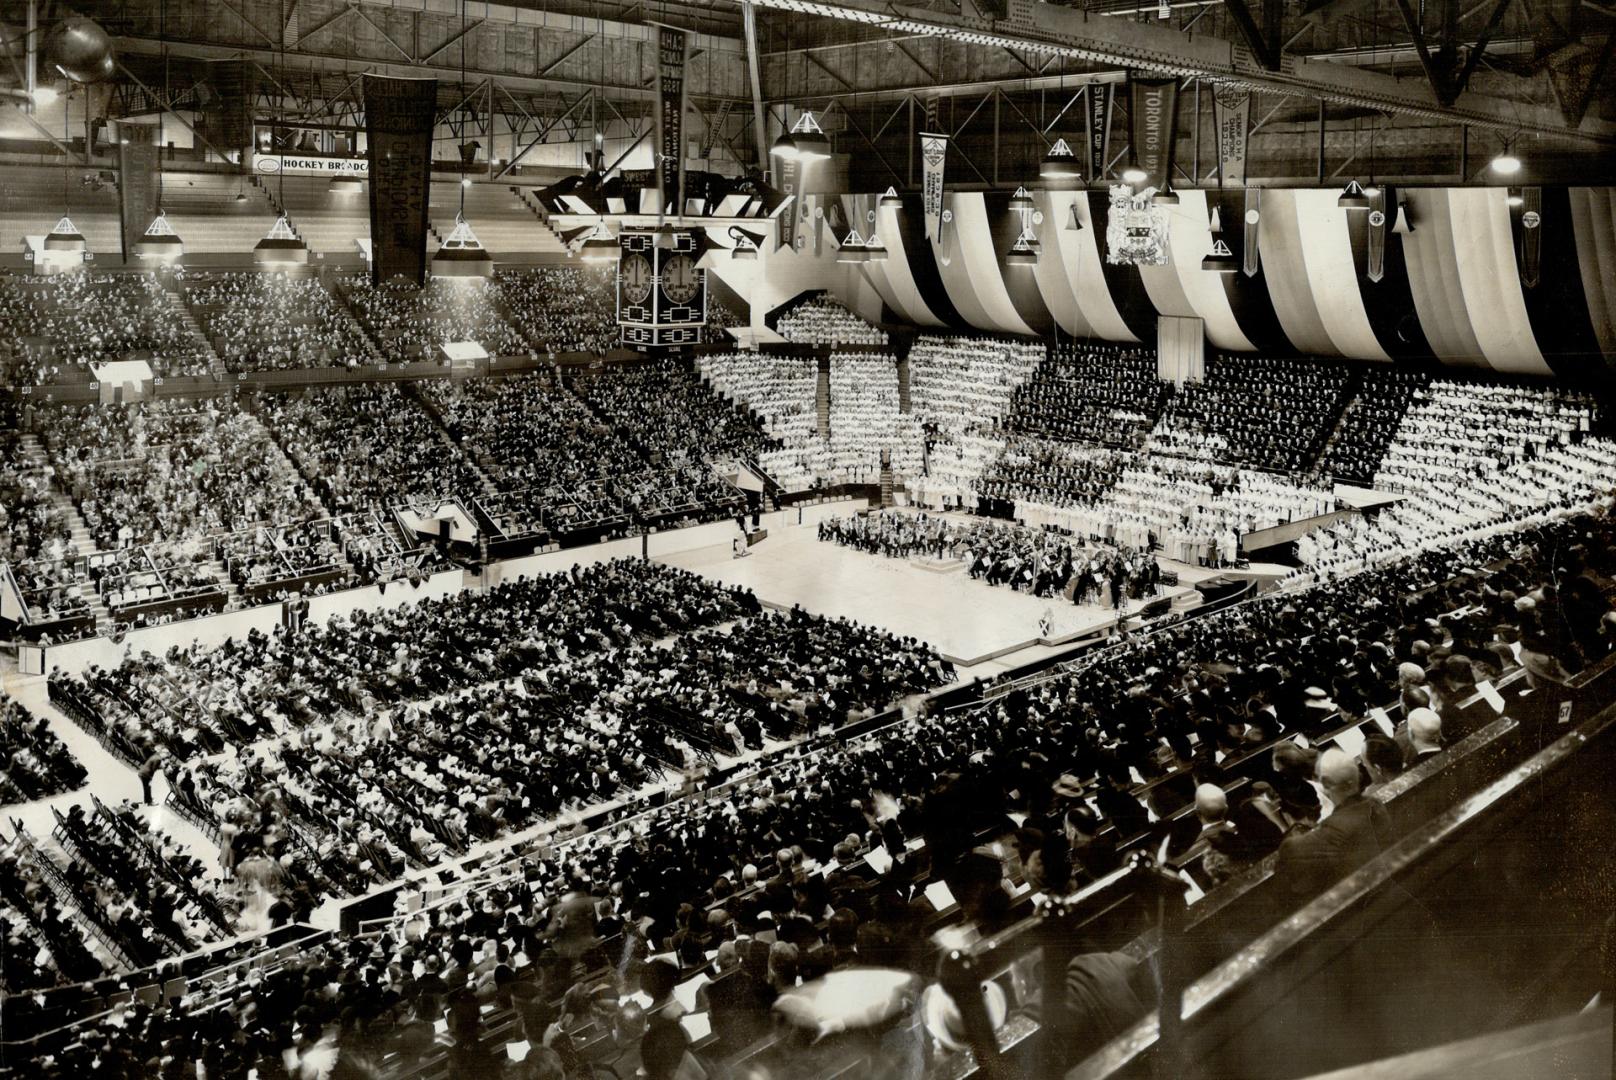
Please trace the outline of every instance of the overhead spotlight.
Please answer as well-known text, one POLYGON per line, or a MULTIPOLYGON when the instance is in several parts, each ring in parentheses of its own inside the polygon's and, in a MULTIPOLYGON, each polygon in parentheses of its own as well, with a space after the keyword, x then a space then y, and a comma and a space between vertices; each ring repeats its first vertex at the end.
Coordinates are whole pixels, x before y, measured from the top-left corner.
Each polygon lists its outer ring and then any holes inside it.
POLYGON ((1069 182, 1081 182, 1081 173, 1074 153, 1064 139, 1057 139, 1044 158, 1040 168, 1040 176, 1046 180, 1069 182))
POLYGON ((1240 262, 1235 256, 1227 244, 1221 237, 1216 237, 1210 253, 1203 258, 1201 266, 1203 271, 1232 274, 1240 270, 1240 262))
POLYGON ((797 160, 800 156, 798 146, 789 132, 783 132, 773 143, 770 151, 771 155, 787 160, 797 160))
POLYGON ((1348 181, 1337 201, 1339 208, 1351 211, 1368 210, 1370 206, 1370 199, 1355 179, 1348 181))
POLYGON ((309 260, 308 247, 292 228, 286 215, 281 214, 263 238, 256 244, 254 250, 254 262, 259 265, 280 268, 307 264, 309 260))
POLYGON ((756 261, 759 256, 757 241, 748 233, 736 226, 732 226, 728 231, 728 235, 733 242, 733 246, 730 250, 730 257, 735 260, 744 261, 756 261))
POLYGON ((1518 208, 1524 204, 1524 200, 1519 194, 1511 194, 1506 199, 1507 205, 1511 208, 1518 208))
POLYGON ((71 220, 64 214, 44 240, 44 249, 54 251, 69 251, 82 253, 87 250, 86 240, 71 220))
POLYGON ((869 256, 862 237, 856 229, 850 231, 841 243, 836 262, 844 264, 855 264, 869 261, 869 256))
POLYGON ((136 257, 162 263, 173 263, 183 254, 183 243, 168 221, 164 212, 160 210, 136 245, 136 257))
POLYGON ((493 264, 486 250, 462 215, 457 213, 453 230, 440 246, 432 261, 432 272, 434 277, 455 278, 489 278, 493 276, 493 264))
POLYGON ((1400 235, 1408 235, 1415 231, 1413 223, 1410 218, 1405 205, 1399 204, 1397 208, 1392 231, 1400 235))
POLYGON ((1136 165, 1131 165, 1123 170, 1121 177, 1123 181, 1131 185, 1136 185, 1142 183, 1148 178, 1148 174, 1141 168, 1136 165))
POLYGON ((888 249, 873 232, 866 242, 865 246, 867 261, 878 262, 887 260, 889 256, 888 249))
POLYGON ((234 201, 238 203, 243 203, 249 201, 248 198, 243 191, 238 190, 238 191, 234 197, 234 201))
POLYGON ((888 208, 896 210, 902 208, 902 198, 899 196, 894 187, 890 187, 878 198, 879 206, 883 208, 888 208))
POLYGON ((1211 209, 1209 220, 1209 232, 1215 236, 1222 232, 1221 215, 1218 207, 1214 205, 1211 209))
POLYGON ((1365 196, 1371 199, 1379 197, 1381 193, 1380 187, 1372 183, 1363 189, 1365 196))
POLYGON ((1005 262, 1007 266, 1026 268, 1036 266, 1038 259, 1038 251, 1036 245, 1036 239, 1025 229, 1005 256, 1005 262))
POLYGON ((470 177, 463 177, 460 182, 461 186, 464 188, 470 188, 473 182, 470 177))
POLYGON ((1507 149, 1492 159, 1490 166, 1492 171, 1502 176, 1512 176, 1518 173, 1522 167, 1522 161, 1507 149))
POLYGON ((31 96, 31 100, 36 107, 49 106, 59 99, 59 92, 53 87, 41 85, 36 87, 31 96))
POLYGON ((1071 207, 1070 214, 1070 220, 1066 227, 1067 231, 1083 231, 1085 227, 1078 210, 1078 204, 1074 201, 1071 207))
POLYGON ((805 161, 827 159, 830 155, 830 146, 829 141, 811 110, 805 110, 790 130, 796 149, 798 159, 805 161))

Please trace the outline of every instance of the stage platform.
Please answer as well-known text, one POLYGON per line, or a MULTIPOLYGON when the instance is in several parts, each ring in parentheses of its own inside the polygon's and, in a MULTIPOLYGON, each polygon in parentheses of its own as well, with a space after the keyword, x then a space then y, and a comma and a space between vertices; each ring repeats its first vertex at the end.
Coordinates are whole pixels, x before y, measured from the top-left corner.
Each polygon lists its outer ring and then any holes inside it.
POLYGON ((1358 510, 1375 509, 1402 501, 1406 497, 1400 494, 1340 484, 1334 487, 1334 494, 1341 505, 1358 510))
MULTIPOLYGON (((660 561, 690 569, 716 581, 749 588, 767 605, 783 609, 798 605, 815 614, 853 619, 897 634, 921 638, 962 669, 962 676, 992 674, 1008 665, 1002 661, 1016 653, 1016 662, 1032 659, 1044 651, 1111 628, 1119 615, 1110 608, 1037 597, 970 578, 963 563, 949 570, 871 554, 817 539, 816 528, 804 525, 774 532, 745 558, 733 558, 728 548, 709 548, 667 556, 660 561), (1040 619, 1047 614, 1051 623, 1048 635, 1040 631, 1040 619)), ((1199 604, 1200 596, 1188 582, 1164 593, 1179 611, 1199 604)), ((1136 600, 1125 607, 1126 614, 1136 614, 1145 604, 1136 600)))

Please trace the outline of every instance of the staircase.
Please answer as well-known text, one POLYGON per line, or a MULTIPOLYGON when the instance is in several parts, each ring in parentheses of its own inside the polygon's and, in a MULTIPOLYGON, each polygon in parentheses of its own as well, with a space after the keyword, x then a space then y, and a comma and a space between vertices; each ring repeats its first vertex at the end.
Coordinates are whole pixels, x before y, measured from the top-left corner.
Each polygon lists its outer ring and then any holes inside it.
POLYGON ((448 429, 438 409, 419 393, 414 384, 410 384, 406 392, 414 399, 407 403, 409 407, 421 409, 429 419, 433 430, 450 454, 462 458, 479 480, 480 495, 491 496, 497 494, 499 489, 476 454, 458 443, 448 429))
POLYGON ((831 400, 830 387, 830 363, 828 355, 823 355, 818 358, 818 369, 816 393, 817 423, 818 433, 820 440, 828 440, 830 432, 829 416, 831 400))
POLYGON ((890 463, 890 458, 883 454, 883 460, 880 472, 880 509, 886 509, 894 505, 893 491, 894 487, 894 478, 890 463))
POLYGON ((220 586, 225 591, 227 609, 238 605, 241 599, 241 595, 239 587, 229 574, 226 566, 218 556, 214 555, 206 560, 197 560, 197 565, 204 569, 218 581, 220 586))
POLYGON ((195 317, 176 291, 171 287, 162 292, 162 304, 173 316, 179 322, 185 326, 195 348, 207 361, 210 371, 217 376, 222 376, 227 372, 225 366, 195 317))
POLYGON ((1341 435, 1347 419, 1353 412, 1362 389, 1361 377, 1354 374, 1342 394, 1338 402, 1338 410, 1331 421, 1328 433, 1322 441, 1313 455, 1310 464, 1316 466, 1329 459, 1331 451, 1341 435))
POLYGON ((910 391, 910 369, 908 357, 897 360, 897 370, 899 411, 903 414, 910 414, 912 410, 910 391))
POLYGON ((736 104, 735 99, 726 97, 721 102, 717 112, 708 123, 703 139, 700 152, 698 156, 702 159, 709 159, 716 142, 736 104))
POLYGON ((511 185, 510 189, 518 202, 530 212, 556 241, 559 250, 566 251, 566 241, 550 220, 548 215, 540 206, 536 205, 524 189, 515 185, 511 185))
POLYGON ((322 275, 321 280, 323 285, 358 329, 366 348, 367 354, 373 363, 380 365, 386 363, 386 358, 370 329, 358 315, 345 292, 333 281, 326 278, 322 275))

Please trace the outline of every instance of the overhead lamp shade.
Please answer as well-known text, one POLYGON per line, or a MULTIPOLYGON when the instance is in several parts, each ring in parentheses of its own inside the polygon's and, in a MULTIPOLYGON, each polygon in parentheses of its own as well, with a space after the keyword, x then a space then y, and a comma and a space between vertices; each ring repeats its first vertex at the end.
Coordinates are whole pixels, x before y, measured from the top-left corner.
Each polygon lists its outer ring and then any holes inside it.
POLYGON ((1013 213, 1030 213, 1034 208, 1033 200, 1024 190, 1018 189, 1008 202, 1008 209, 1013 213))
POLYGON ((1209 221, 1209 232, 1215 236, 1222 232, 1221 217, 1218 206, 1211 206, 1209 221))
POLYGON ((1029 247, 1018 246, 1006 254, 1005 261, 1008 266, 1019 267, 1032 267, 1036 266, 1038 259, 1037 253, 1029 247))
POLYGON ((330 179, 329 190, 335 194, 357 194, 363 190, 363 182, 356 177, 338 177, 330 179))
POLYGON ((824 134, 817 132, 806 132, 794 136, 797 149, 798 159, 806 161, 829 159, 830 155, 830 144, 828 139, 824 134))
POLYGON ((63 215, 44 240, 44 248, 51 251, 70 252, 84 252, 87 246, 85 239, 68 217, 63 215))
POLYGON ((1142 169, 1135 165, 1130 165, 1122 172, 1121 177, 1123 181, 1129 184, 1138 184, 1143 182, 1147 179, 1149 174, 1142 169))
POLYGON ((1214 240, 1212 251, 1202 259, 1202 271, 1233 274, 1241 270, 1241 262, 1233 253, 1223 238, 1219 237, 1214 240))
POLYGON ((1522 167, 1522 161, 1510 151, 1506 150, 1494 158, 1490 162, 1491 169, 1496 173, 1503 176, 1512 176, 1518 173, 1522 167))
POLYGON ((1414 227, 1410 219, 1405 206, 1399 204, 1397 207, 1392 232, 1402 235, 1408 235, 1414 231, 1414 227))
POLYGON ((234 197, 234 201, 238 203, 243 203, 248 201, 248 196, 246 196, 244 191, 238 191, 234 197))
POLYGON ((1371 200, 1356 180, 1349 180, 1338 198, 1338 207, 1347 210, 1355 211, 1360 210, 1367 211, 1371 205, 1371 200))
POLYGON ((1076 182, 1081 180, 1081 173, 1074 153, 1064 139, 1058 139, 1044 158, 1040 168, 1040 175, 1043 179, 1051 181, 1076 182))
POLYGON ((800 157, 800 153, 796 140, 788 133, 782 133, 774 142, 771 147, 771 155, 790 160, 794 160, 800 157))
POLYGON ((865 249, 867 261, 878 262, 887 260, 889 256, 889 250, 873 233, 865 245, 865 249))
POLYGON ((1156 205, 1177 205, 1181 202, 1178 194, 1170 187, 1164 187, 1161 189, 1157 190, 1153 196, 1153 203, 1156 205))
POLYGON ((884 208, 888 208, 896 210, 901 209, 903 204, 902 199, 897 193, 893 187, 889 187, 886 192, 881 195, 879 199, 879 205, 884 208))
POLYGON ((493 263, 486 250, 464 218, 457 214, 455 226, 434 255, 432 262, 433 277, 459 278, 490 278, 493 274, 493 263))
POLYGON ((837 255, 837 262, 843 264, 850 264, 861 263, 869 261, 868 252, 863 240, 857 230, 851 230, 843 240, 837 255))
POLYGON ((168 221, 164 212, 160 211, 136 245, 136 254, 139 258, 161 263, 173 263, 183 254, 183 243, 168 221))
POLYGON ((618 260, 620 256, 620 249, 617 242, 603 224, 598 224, 585 239, 579 249, 579 256, 584 261, 594 263, 604 263, 618 260))
POLYGON ((284 214, 279 217, 266 235, 254 247, 254 262, 261 266, 274 267, 303 266, 309 262, 309 254, 307 246, 291 227, 287 218, 284 214))

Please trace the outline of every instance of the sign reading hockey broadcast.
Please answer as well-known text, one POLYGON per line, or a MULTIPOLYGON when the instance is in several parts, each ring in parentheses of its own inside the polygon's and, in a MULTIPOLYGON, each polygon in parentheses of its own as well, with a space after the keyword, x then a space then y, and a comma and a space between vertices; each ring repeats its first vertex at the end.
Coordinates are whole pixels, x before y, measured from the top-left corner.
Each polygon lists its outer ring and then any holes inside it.
POLYGON ((255 153, 253 157, 253 169, 256 173, 272 175, 283 173, 290 175, 314 175, 352 177, 368 177, 370 169, 368 158, 348 158, 255 153))
POLYGON ((922 144, 923 172, 923 204, 926 226, 926 236, 929 241, 940 241, 943 222, 944 180, 949 136, 922 132, 920 136, 922 144))
POLYGON ((1214 92, 1214 106, 1217 135, 1220 186, 1239 187, 1245 185, 1251 102, 1251 92, 1234 88, 1218 87, 1214 92))
POLYGON ((654 22, 657 38, 657 72, 658 84, 655 102, 659 157, 658 188, 662 207, 678 214, 683 212, 684 165, 683 124, 687 90, 686 71, 688 34, 684 30, 654 22))

